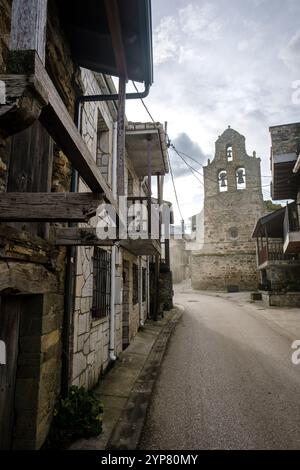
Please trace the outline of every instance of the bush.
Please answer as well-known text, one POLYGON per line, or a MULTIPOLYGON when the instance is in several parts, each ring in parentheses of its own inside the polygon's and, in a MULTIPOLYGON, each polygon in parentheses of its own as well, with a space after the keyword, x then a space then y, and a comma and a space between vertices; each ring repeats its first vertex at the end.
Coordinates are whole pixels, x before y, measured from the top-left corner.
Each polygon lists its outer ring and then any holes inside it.
POLYGON ((100 434, 102 430, 102 420, 103 406, 101 402, 94 392, 85 390, 83 387, 72 386, 67 397, 60 400, 55 410, 54 415, 53 427, 51 441, 55 443, 61 443, 71 441, 80 438, 87 438, 96 436, 100 434))

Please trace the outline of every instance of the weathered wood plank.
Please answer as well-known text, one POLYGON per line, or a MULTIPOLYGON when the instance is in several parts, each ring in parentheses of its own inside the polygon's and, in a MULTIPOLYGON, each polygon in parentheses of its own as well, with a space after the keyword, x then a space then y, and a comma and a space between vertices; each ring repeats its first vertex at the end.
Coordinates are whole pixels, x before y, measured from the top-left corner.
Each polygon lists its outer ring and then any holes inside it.
POLYGON ((96 214, 97 209, 103 200, 103 194, 87 193, 0 193, 0 221, 13 221, 17 222, 22 221, 41 222, 39 221, 58 222, 66 221, 79 222, 85 222, 96 214))
POLYGON ((82 138, 60 96, 38 56, 34 51, 26 51, 24 52, 11 52, 9 59, 9 69, 10 73, 36 75, 37 83, 41 84, 44 90, 47 90, 48 96, 48 104, 43 109, 40 116, 40 121, 71 162, 82 178, 93 192, 104 192, 106 200, 112 204, 117 211, 117 206, 110 189, 96 164, 95 160, 89 150, 82 138))
POLYGON ((48 103, 48 92, 43 88, 34 75, 0 75, 1 80, 5 85, 6 94, 5 99, 5 104, 0 105, 0 135, 4 138, 17 133, 27 128, 35 122, 40 116, 42 108, 48 103))
POLYGON ((15 388, 18 354, 19 332, 20 316, 21 312, 20 303, 21 299, 16 296, 10 297, 3 296, 0 300, 1 304, 0 325, 1 339, 4 343, 6 347, 6 362, 5 366, 0 366, 0 450, 10 450, 12 442, 12 434, 14 423, 14 392, 15 388))
POLYGON ((12 7, 12 15, 10 41, 10 50, 35 50, 44 64, 45 62, 46 28, 47 22, 47 0, 13 0, 12 7))
POLYGON ((109 27, 111 35, 114 52, 117 67, 121 77, 127 78, 127 71, 126 58, 122 34, 122 30, 119 11, 118 4, 116 0, 104 0, 108 21, 109 27))
POLYGON ((126 80, 123 78, 119 78, 119 93, 118 110, 117 133, 117 192, 118 196, 125 196, 125 185, 124 181, 125 175, 125 114, 126 92, 126 80))
POLYGON ((59 228, 55 229, 54 244, 60 246, 112 246, 117 240, 103 240, 99 239, 96 232, 96 228, 90 227, 74 227, 70 228, 59 228))

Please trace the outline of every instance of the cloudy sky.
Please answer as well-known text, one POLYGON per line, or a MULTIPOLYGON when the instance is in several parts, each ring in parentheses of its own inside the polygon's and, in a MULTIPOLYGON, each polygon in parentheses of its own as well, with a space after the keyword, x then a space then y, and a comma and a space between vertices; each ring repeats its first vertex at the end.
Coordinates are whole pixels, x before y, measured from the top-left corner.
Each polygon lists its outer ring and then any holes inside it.
MULTIPOLYGON (((245 136, 249 155, 255 150, 262 161, 263 188, 265 197, 268 197, 269 168, 270 140, 268 128, 273 125, 299 121, 300 104, 293 104, 292 98, 296 81, 300 79, 300 0, 152 0, 153 17, 154 73, 155 81, 149 96, 145 101, 156 121, 168 121, 168 135, 178 149, 192 156, 202 163, 214 155, 214 141, 230 125, 245 136)), ((185 219, 201 210, 203 201, 203 187, 174 153, 170 150, 170 156, 175 175, 181 208, 185 219)), ((127 115, 130 120, 150 120, 140 102, 127 102, 127 115)), ((180 220, 176 205, 170 177, 168 175, 165 186, 165 197, 174 203, 176 223, 180 220)))

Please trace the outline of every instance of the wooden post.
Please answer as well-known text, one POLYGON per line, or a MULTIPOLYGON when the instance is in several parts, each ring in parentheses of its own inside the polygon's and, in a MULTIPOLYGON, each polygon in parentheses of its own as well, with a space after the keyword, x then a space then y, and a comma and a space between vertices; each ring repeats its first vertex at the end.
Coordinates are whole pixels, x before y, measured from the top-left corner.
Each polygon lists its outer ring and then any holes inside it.
POLYGON ((124 173, 125 175, 125 114, 126 92, 126 79, 120 76, 119 83, 119 93, 118 110, 117 133, 117 192, 118 196, 124 196, 125 194, 124 173))
POLYGON ((12 7, 12 15, 10 41, 10 50, 35 50, 44 64, 45 64, 46 27, 47 23, 47 0, 13 0, 12 7))
POLYGON ((151 209, 152 199, 152 171, 151 140, 151 135, 148 135, 147 140, 147 157, 148 177, 148 201, 147 205, 148 215, 148 234, 150 238, 151 236, 152 220, 152 213, 151 209))
MULTIPOLYGON (((158 203, 160 209, 162 202, 161 178, 159 174, 157 174, 157 189, 158 203)), ((161 212, 159 212, 159 241, 161 241, 161 228, 162 216, 161 212)))

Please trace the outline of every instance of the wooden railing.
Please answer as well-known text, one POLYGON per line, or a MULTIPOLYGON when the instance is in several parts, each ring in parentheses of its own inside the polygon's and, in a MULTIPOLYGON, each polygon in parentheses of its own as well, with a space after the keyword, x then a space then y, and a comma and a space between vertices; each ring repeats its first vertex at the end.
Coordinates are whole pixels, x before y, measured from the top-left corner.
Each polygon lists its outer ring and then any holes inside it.
POLYGON ((136 230, 136 235, 140 234, 140 238, 149 239, 160 240, 160 218, 159 209, 157 205, 153 199, 145 196, 131 196, 127 198, 128 204, 128 219, 129 233, 130 231, 130 226, 135 232, 136 230), (142 204, 145 208, 140 208, 142 204), (143 211, 143 214, 140 213, 143 211))
POLYGON ((291 256, 287 254, 284 254, 283 249, 283 241, 279 240, 271 240, 269 239, 267 244, 262 247, 259 248, 258 253, 258 257, 259 265, 261 265, 267 261, 278 261, 291 259, 291 256))

